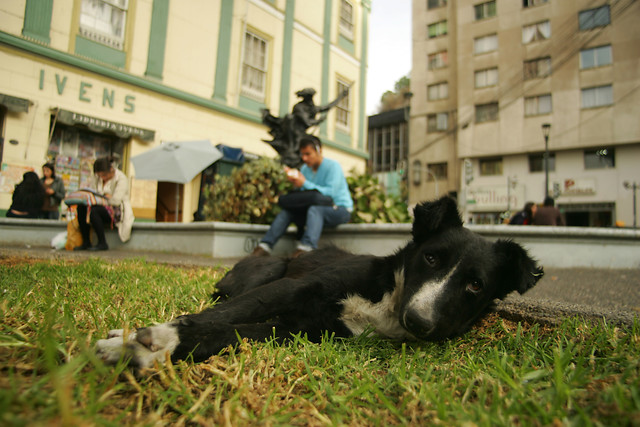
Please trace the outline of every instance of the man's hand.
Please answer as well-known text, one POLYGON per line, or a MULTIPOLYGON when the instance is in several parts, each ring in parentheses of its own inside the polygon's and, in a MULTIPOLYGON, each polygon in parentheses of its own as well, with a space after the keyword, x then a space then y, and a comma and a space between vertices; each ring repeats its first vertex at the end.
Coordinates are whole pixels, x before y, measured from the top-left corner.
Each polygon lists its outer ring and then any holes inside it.
POLYGON ((302 187, 302 186, 306 180, 304 176, 298 169, 290 168, 285 166, 284 169, 286 173, 287 179, 290 182, 296 187, 298 188, 302 187))

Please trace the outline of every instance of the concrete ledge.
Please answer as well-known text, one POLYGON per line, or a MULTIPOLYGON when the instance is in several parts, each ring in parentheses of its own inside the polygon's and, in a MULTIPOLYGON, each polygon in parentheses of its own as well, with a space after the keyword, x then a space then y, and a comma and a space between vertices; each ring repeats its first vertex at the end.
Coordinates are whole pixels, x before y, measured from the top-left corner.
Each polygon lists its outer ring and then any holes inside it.
MULTIPOLYGON (((490 226, 468 225, 469 229, 491 239, 511 239, 523 245, 545 266, 557 267, 640 268, 640 231, 603 228, 508 226, 490 226)), ((134 223, 131 241, 122 244, 114 231, 107 232, 107 240, 112 250, 125 249, 129 251, 148 251, 200 255, 222 258, 242 257, 248 254, 267 231, 268 226, 217 222, 185 223, 134 223)), ((410 238, 411 224, 347 224, 334 229, 325 230, 320 245, 332 244, 355 253, 387 255, 402 247, 410 238)), ((61 221, 0 218, 0 246, 18 246, 23 245, 48 247, 53 237, 59 233, 66 231, 66 223, 61 221)), ((287 254, 295 249, 293 226, 274 249, 276 254, 287 254)))

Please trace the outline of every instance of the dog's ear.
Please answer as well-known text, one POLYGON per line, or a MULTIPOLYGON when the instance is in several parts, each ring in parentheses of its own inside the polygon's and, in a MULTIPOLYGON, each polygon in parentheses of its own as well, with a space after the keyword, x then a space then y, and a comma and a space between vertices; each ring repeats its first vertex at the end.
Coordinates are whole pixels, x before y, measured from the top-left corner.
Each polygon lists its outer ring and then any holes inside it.
POLYGON ((436 201, 430 202, 425 202, 417 205, 414 210, 414 220, 412 228, 413 241, 418 243, 426 240, 429 236, 449 228, 462 227, 462 222, 460 218, 455 200, 449 197, 444 197, 436 201))
POLYGON ((496 297, 501 299, 514 290, 522 294, 534 286, 541 279, 544 274, 543 268, 537 265, 536 261, 530 257, 525 249, 515 242, 508 240, 499 240, 494 243, 494 248, 498 259, 497 272, 504 284, 503 288, 499 290, 496 297))

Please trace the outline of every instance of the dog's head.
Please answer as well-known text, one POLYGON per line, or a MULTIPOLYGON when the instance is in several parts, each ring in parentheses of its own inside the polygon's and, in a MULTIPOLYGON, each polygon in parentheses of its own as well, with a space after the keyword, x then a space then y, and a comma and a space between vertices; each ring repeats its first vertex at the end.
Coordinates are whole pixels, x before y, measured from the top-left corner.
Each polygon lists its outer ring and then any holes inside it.
POLYGON ((501 299, 514 290, 522 294, 535 285, 544 272, 521 246, 509 240, 490 241, 463 227, 455 201, 446 197, 439 200, 418 205, 414 211, 415 217, 412 229, 413 240, 403 252, 404 264, 404 285, 399 314, 401 325, 416 337, 427 340, 439 340, 462 334, 484 315, 495 299, 501 299))

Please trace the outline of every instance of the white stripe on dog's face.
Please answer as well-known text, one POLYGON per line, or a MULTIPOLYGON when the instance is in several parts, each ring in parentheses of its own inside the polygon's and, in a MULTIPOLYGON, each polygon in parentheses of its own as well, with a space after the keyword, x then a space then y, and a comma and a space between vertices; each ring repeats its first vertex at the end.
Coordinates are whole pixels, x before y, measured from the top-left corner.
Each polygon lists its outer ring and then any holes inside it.
POLYGON ((407 304, 403 316, 409 311, 417 312, 425 321, 434 322, 437 318, 437 309, 436 302, 438 298, 443 292, 448 282, 459 266, 459 261, 442 279, 438 280, 424 282, 419 289, 411 298, 407 304))

